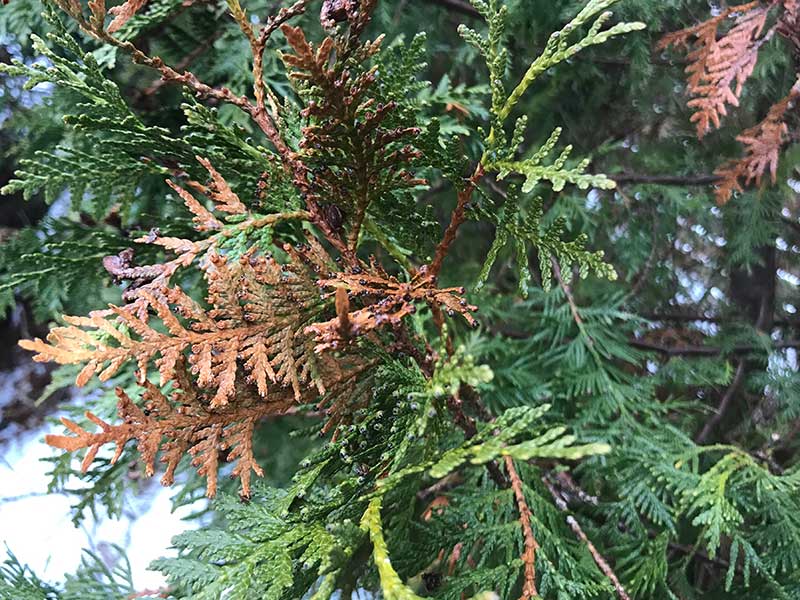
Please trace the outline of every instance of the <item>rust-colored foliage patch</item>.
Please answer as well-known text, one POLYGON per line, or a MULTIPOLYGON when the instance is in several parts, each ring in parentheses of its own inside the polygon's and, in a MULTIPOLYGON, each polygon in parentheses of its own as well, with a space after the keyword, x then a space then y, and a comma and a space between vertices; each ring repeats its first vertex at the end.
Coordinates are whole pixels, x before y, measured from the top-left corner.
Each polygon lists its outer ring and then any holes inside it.
POLYGON ((436 278, 422 270, 409 282, 402 282, 386 273, 376 261, 372 261, 370 273, 334 273, 332 278, 317 281, 321 288, 336 288, 337 318, 308 326, 305 330, 316 335, 318 352, 332 348, 336 349, 359 336, 385 325, 398 326, 403 317, 416 312, 415 302, 423 302, 438 309, 444 309, 451 317, 458 313, 472 326, 478 325, 470 313, 476 311, 477 307, 469 304, 461 297, 465 292, 464 288, 435 288, 436 278), (365 297, 370 300, 366 307, 350 312, 346 293, 342 295, 343 290, 355 296, 365 297))
POLYGON ((754 183, 759 186, 764 175, 768 173, 773 184, 777 182, 777 171, 780 152, 789 137, 789 130, 784 118, 800 96, 800 79, 785 98, 771 107, 766 118, 755 126, 744 131, 735 139, 745 146, 745 154, 742 158, 733 160, 719 168, 715 173, 721 178, 716 191, 717 201, 723 205, 734 193, 743 191, 742 179, 745 186, 754 183))
POLYGON ((253 53, 253 99, 202 83, 189 71, 181 73, 112 35, 145 4, 145 0, 131 0, 107 11, 103 0, 91 0, 88 18, 73 0, 58 1, 86 33, 129 53, 134 62, 159 70, 163 81, 187 86, 200 96, 235 105, 250 116, 275 150, 267 156, 297 191, 303 209, 265 214, 254 212, 269 190, 266 176, 252 199, 238 194, 210 159, 195 157, 209 175, 199 182, 178 171, 166 182, 191 213, 195 236, 173 237, 155 229, 135 241, 161 247, 169 257, 158 264, 138 265, 132 248, 104 259, 103 266, 123 288, 123 303, 80 317, 67 316, 46 338, 20 342, 41 361, 83 365, 75 384, 84 386, 94 375, 105 382, 131 362, 144 389, 140 404, 118 389, 120 425, 108 424, 89 412, 86 417, 100 429, 93 433, 65 419, 71 434, 48 436, 48 443, 69 451, 87 448, 82 468, 87 469, 103 444, 115 444, 117 458, 127 442, 134 440, 150 475, 159 452, 168 472, 162 481, 169 485, 181 456, 188 453, 199 473, 208 479, 207 494, 214 495, 220 457, 238 461, 233 471, 248 496, 252 473, 262 474, 252 454, 252 434, 260 419, 288 412, 300 405, 314 402, 327 418, 321 429, 327 432, 365 402, 354 390, 375 361, 362 353, 365 345, 378 352, 399 351, 412 354, 429 373, 437 354, 407 329, 403 319, 425 305, 433 311, 436 325, 443 328, 443 315, 461 315, 471 326, 476 323, 462 288, 437 288, 435 279, 453 232, 433 265, 411 270, 408 281, 387 272, 374 257, 364 262, 356 252, 369 205, 386 194, 426 183, 412 172, 420 153, 412 144, 420 129, 396 125, 397 103, 376 101, 376 69, 361 66, 378 52, 383 37, 364 42, 358 40, 371 19, 376 0, 325 2, 320 20, 329 35, 313 45, 302 30, 286 22, 306 10, 305 0, 279 10, 256 29, 237 0, 227 2, 253 53), (287 141, 277 101, 263 82, 263 57, 269 37, 280 29, 292 50, 281 55, 306 106, 299 114, 305 121, 295 147, 287 141), (249 235, 293 221, 292 242, 275 240, 270 245, 284 253, 278 258, 263 252, 257 241, 247 247, 249 235), (178 286, 181 270, 200 269, 206 286, 203 302, 178 286), (153 366, 158 370, 160 387, 173 389, 169 398, 147 378, 153 366), (305 243, 297 244, 298 231, 304 230, 305 243), (240 250, 231 254, 231 239, 240 250), (107 13, 115 18, 106 26, 107 13))
POLYGON ((662 49, 671 46, 679 46, 688 49, 687 59, 689 63, 686 68, 688 91, 692 97, 687 104, 694 112, 691 118, 696 127, 697 135, 700 139, 713 128, 719 128, 721 118, 727 114, 727 105, 737 106, 745 83, 752 73, 757 61, 758 51, 762 44, 770 38, 773 32, 763 33, 769 10, 758 1, 731 7, 714 17, 697 25, 664 36, 657 46, 662 49), (720 35, 720 27, 733 18, 734 25, 726 32, 720 35))
MULTIPOLYGON (((693 112, 691 120, 695 125, 697 137, 701 139, 711 131, 720 127, 722 119, 727 115, 729 106, 737 107, 746 82, 753 72, 757 63, 760 49, 778 33, 800 49, 800 40, 797 27, 800 16, 800 4, 795 0, 775 0, 765 2, 757 1, 729 7, 715 16, 694 26, 664 35, 657 48, 677 47, 687 50, 687 90, 690 98, 687 104, 693 112)), ((793 108, 798 94, 798 83, 788 95, 770 108, 764 120, 743 132, 736 139, 745 146, 744 157, 730 161, 715 172, 720 180, 715 193, 718 204, 725 204, 735 192, 743 190, 743 185, 760 184, 764 175, 768 172, 774 185, 776 180, 779 152, 788 139, 788 129, 784 119, 788 111, 793 108)))

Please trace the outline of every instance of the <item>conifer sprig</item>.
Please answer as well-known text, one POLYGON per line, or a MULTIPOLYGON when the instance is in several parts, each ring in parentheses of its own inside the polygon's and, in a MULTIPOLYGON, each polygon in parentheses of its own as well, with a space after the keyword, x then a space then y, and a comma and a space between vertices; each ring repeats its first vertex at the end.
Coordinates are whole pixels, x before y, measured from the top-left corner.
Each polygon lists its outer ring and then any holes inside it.
MULTIPOLYGON (((800 47, 796 31, 800 12, 800 8, 794 0, 776 0, 767 2, 751 2, 727 8, 701 23, 666 35, 657 43, 660 49, 673 47, 685 50, 688 63, 686 68, 688 93, 692 96, 686 105, 693 110, 690 121, 695 124, 697 137, 701 139, 714 129, 719 129, 723 118, 727 116, 729 106, 738 107, 747 82, 755 71, 762 49, 777 34, 787 39, 796 49, 800 47)), ((758 124, 745 130, 736 138, 745 148, 745 155, 720 166, 715 172, 719 179, 716 191, 717 202, 721 205, 729 201, 732 196, 743 191, 742 178, 745 186, 754 182, 759 187, 764 175, 769 172, 772 184, 776 183, 779 151, 789 142, 788 129, 785 121, 788 107, 794 103, 798 93, 796 82, 787 95, 770 107, 765 118, 758 124)))
MULTIPOLYGON (((310 3, 302 0, 254 23, 242 2, 231 0, 227 6, 252 56, 252 97, 201 80, 193 72, 173 67, 118 34, 147 5, 133 0, 109 11, 101 0, 82 5, 66 0, 58 5, 86 33, 203 100, 240 108, 264 145, 221 123, 217 113, 193 100, 182 107, 189 124, 178 136, 144 124, 55 17, 56 41, 69 48, 76 59, 59 61, 57 73, 17 64, 14 74, 69 87, 91 101, 93 118, 75 121, 97 133, 119 134, 117 143, 166 183, 194 230, 175 234, 154 229, 135 241, 168 254, 149 264, 136 264, 132 249, 106 255, 102 265, 124 288, 122 301, 53 329, 47 339, 22 342, 38 359, 83 366, 76 381, 80 386, 96 375, 106 381, 125 368, 136 371, 142 397, 118 390, 118 424, 89 411, 86 424, 65 418, 66 434, 48 436, 49 444, 70 452, 85 450, 82 468, 89 469, 107 444, 115 448, 112 464, 132 441, 149 476, 164 462, 166 486, 178 480, 186 462, 204 480, 208 497, 221 492, 226 461, 240 488, 240 503, 222 493, 218 502, 229 523, 224 532, 190 531, 175 540, 181 555, 155 564, 169 576, 174 596, 326 598, 368 585, 390 598, 416 598, 435 593, 443 598, 527 598, 555 593, 587 598, 612 591, 625 598, 624 585, 586 532, 578 544, 562 542, 575 518, 566 520, 540 483, 545 474, 608 455, 612 449, 599 435, 585 440, 545 403, 489 412, 481 396, 494 382, 494 371, 452 340, 462 321, 475 329, 481 325, 463 287, 438 285, 465 219, 493 212, 471 206, 490 172, 500 180, 521 176, 490 220, 498 231, 482 281, 504 243, 512 239, 519 260, 521 290, 528 292, 527 251, 537 248, 546 290, 553 258, 562 268, 613 276, 600 254, 586 251, 584 238, 564 242, 562 220, 545 229, 542 201, 523 198, 545 180, 557 194, 569 185, 610 189, 610 179, 586 174, 587 160, 571 165, 569 145, 548 163, 558 141, 558 131, 528 158, 518 158, 527 120, 518 119, 509 138, 505 123, 540 73, 584 49, 641 27, 638 23, 607 26, 609 0, 592 0, 545 48, 507 93, 506 9, 495 1, 474 3, 487 20, 488 35, 462 31, 486 58, 492 96, 485 136, 472 136, 483 148, 470 176, 454 140, 441 145, 439 124, 423 122, 408 85, 420 63, 419 37, 402 52, 383 48, 383 36, 363 41, 377 2, 325 0, 321 17, 322 39, 314 42, 301 22, 310 3), (326 438, 301 462, 288 489, 278 490, 253 481, 266 473, 259 461, 259 429, 264 421, 302 411, 314 413, 314 431, 326 438), (428 172, 456 180, 456 206, 432 253, 398 247, 389 218, 371 218, 394 203, 408 222, 418 218, 415 194, 426 186, 428 172), (268 43, 279 30, 289 45, 281 55, 293 92, 282 103, 268 86, 263 72, 268 43), (390 251, 388 258, 374 250, 369 235, 390 251), (411 552, 397 549, 400 539, 420 545, 411 552), (123 141, 133 131, 144 153, 123 141), (434 536, 416 543, 415 527, 434 536), (435 497, 423 508, 417 502, 432 490, 435 497), (158 384, 147 378, 154 365, 161 376, 158 384), (446 581, 434 586, 429 576, 434 570, 446 581)), ((713 536, 726 530, 713 513, 703 517, 713 536)), ((601 390, 613 389, 615 373, 603 372, 601 390)), ((702 515, 710 501, 704 497, 690 509, 702 515)), ((622 403, 623 393, 614 389, 609 395, 622 403)))
MULTIPOLYGON (((615 2, 607 0, 592 0, 562 30, 551 35, 543 52, 533 61, 520 82, 508 94, 504 83, 508 52, 505 43, 507 8, 494 0, 479 0, 473 4, 487 22, 488 33, 484 36, 462 24, 458 31, 466 41, 476 47, 485 59, 491 84, 492 98, 490 128, 484 144, 484 152, 473 174, 459 190, 457 204, 443 239, 437 248, 431 267, 433 274, 438 272, 459 227, 467 219, 466 208, 479 181, 489 172, 496 171, 500 180, 514 173, 525 176, 522 193, 531 192, 541 180, 548 180, 556 193, 561 191, 568 182, 582 189, 593 187, 612 190, 615 182, 602 175, 586 175, 585 171, 590 162, 587 158, 572 168, 565 166, 573 148, 568 145, 551 165, 541 164, 556 146, 562 130, 556 129, 547 141, 528 159, 516 160, 515 155, 523 139, 527 120, 525 114, 516 120, 512 137, 508 139, 505 130, 505 122, 524 93, 543 72, 590 46, 602 43, 613 37, 645 28, 643 23, 623 23, 602 29, 612 15, 605 9, 615 2), (572 43, 573 32, 599 13, 586 34, 572 43)), ((516 238, 514 243, 517 250, 519 287, 522 294, 527 295, 528 275, 526 242, 532 242, 540 254, 540 264, 546 265, 552 255, 547 246, 537 244, 542 211, 534 209, 528 215, 524 234, 513 225, 523 211, 520 202, 515 207, 508 196, 505 205, 493 220, 497 227, 496 239, 478 283, 480 287, 509 236, 516 238)), ((581 275, 585 276, 591 267, 599 274, 614 278, 614 271, 597 260, 603 256, 586 252, 573 253, 570 258, 581 264, 581 275)), ((549 267, 543 271, 543 285, 550 287, 549 267)))

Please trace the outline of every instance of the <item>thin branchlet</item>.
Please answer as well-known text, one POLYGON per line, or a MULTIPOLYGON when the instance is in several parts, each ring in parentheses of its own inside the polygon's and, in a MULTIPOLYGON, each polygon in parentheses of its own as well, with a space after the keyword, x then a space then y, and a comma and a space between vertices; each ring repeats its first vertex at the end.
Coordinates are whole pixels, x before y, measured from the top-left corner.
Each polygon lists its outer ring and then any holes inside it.
MULTIPOLYGON (((496 417, 482 404, 477 390, 490 383, 494 372, 456 344, 450 325, 480 327, 465 287, 441 287, 439 281, 464 222, 475 215, 473 204, 487 173, 525 177, 524 194, 544 180, 558 193, 565 185, 611 187, 604 175, 587 175, 588 159, 568 167, 569 146, 550 165, 542 163, 558 142, 558 129, 531 159, 514 160, 524 138, 526 119, 518 120, 507 137, 504 124, 539 73, 588 46, 639 27, 635 23, 605 28, 608 0, 593 0, 564 31, 566 39, 587 22, 589 34, 569 42, 552 41, 508 95, 500 78, 505 67, 503 10, 494 1, 474 3, 490 27, 486 42, 467 34, 486 56, 492 77, 492 110, 483 154, 468 176, 456 175, 457 202, 441 235, 424 250, 408 251, 375 207, 398 202, 429 184, 418 173, 432 171, 441 145, 436 130, 428 139, 405 90, 384 91, 382 36, 363 41, 376 0, 326 0, 321 12, 322 40, 308 40, 306 30, 292 23, 307 12, 311 2, 299 0, 254 24, 238 0, 228 0, 228 8, 252 53, 252 97, 205 83, 183 65, 172 67, 116 33, 146 7, 146 0, 129 0, 107 12, 103 0, 90 0, 88 17, 76 0, 62 0, 60 6, 90 36, 128 54, 134 63, 157 70, 163 83, 181 85, 198 97, 240 108, 268 142, 268 148, 245 145, 258 160, 258 188, 215 148, 161 161, 171 197, 181 200, 194 231, 166 236, 157 228, 134 240, 167 258, 140 265, 131 248, 103 257, 103 267, 124 289, 121 302, 83 317, 69 317, 46 338, 21 342, 38 360, 81 366, 75 384, 110 380, 130 368, 142 395, 117 389, 117 425, 87 411, 88 426, 64 419, 68 434, 48 436, 47 443, 69 452, 84 450, 83 470, 92 468, 102 447, 114 446, 114 462, 134 443, 148 476, 164 463, 163 484, 173 484, 183 457, 205 481, 209 498, 220 491, 223 462, 230 462, 244 505, 258 492, 252 477, 265 475, 257 460, 257 430, 263 420, 298 414, 314 416, 319 434, 331 438, 298 472, 275 524, 276 564, 287 554, 295 587, 295 562, 321 566, 298 595, 319 583, 320 596, 356 587, 370 548, 386 598, 419 598, 391 562, 381 511, 436 494, 421 520, 432 522, 452 509, 445 493, 461 493, 469 468, 487 469, 480 482, 495 498, 485 507, 492 519, 503 516, 502 502, 519 516, 513 543, 524 547, 511 582, 522 576, 521 600, 538 597, 536 563, 554 566, 534 534, 533 496, 514 463, 540 457, 569 461, 610 451, 605 443, 574 445, 574 437, 543 419, 548 406, 520 407, 496 417), (289 47, 281 56, 295 95, 281 106, 264 79, 266 46, 279 30, 289 47), (320 515, 348 515, 335 533, 315 519, 320 515), (365 239, 390 249, 390 257, 370 255, 365 239), (201 281, 195 291, 182 289, 194 272, 201 281), (425 477, 448 483, 431 486, 425 477)), ((492 221, 502 237, 514 230, 583 269, 603 270, 602 256, 587 254, 579 243, 558 243, 556 233, 539 234, 542 206, 534 203, 533 217, 492 221)), ((425 586, 438 587, 438 576, 454 577, 474 567, 488 545, 482 538, 449 544, 421 576, 425 586)), ((624 600, 628 597, 610 567, 571 517, 570 524, 624 600)), ((580 329, 580 315, 555 257, 551 263, 580 329)), ((492 590, 475 588, 474 599, 497 599, 492 590)), ((504 197, 511 216, 516 197, 504 197)))

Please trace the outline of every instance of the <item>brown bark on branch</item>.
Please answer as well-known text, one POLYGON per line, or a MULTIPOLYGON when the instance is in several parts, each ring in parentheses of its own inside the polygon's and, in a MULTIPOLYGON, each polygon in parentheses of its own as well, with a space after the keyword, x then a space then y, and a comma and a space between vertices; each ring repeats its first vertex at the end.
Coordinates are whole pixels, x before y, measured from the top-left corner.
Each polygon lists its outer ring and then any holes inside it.
POLYGON ((683 186, 698 186, 709 185, 717 183, 722 177, 714 174, 688 175, 684 176, 666 175, 655 175, 631 173, 622 173, 611 177, 617 184, 653 184, 683 186))
POLYGON ((698 444, 704 444, 711 434, 727 413, 744 380, 746 360, 740 359, 737 366, 734 377, 731 383, 724 394, 716 410, 696 437, 694 441, 698 444))
POLYGON ((538 596, 538 592, 536 587, 535 554, 538 549, 539 545, 534 536, 531 525, 531 511, 526 501, 521 480, 515 468, 511 456, 505 456, 505 465, 514 493, 524 537, 524 551, 522 555, 524 566, 524 582, 520 600, 529 600, 538 596))
POLYGON ((434 257, 429 267, 429 274, 434 277, 438 276, 449 249, 455 239, 459 228, 466 219, 466 214, 467 206, 478 183, 484 174, 483 165, 479 163, 473 174, 465 183, 464 187, 458 191, 457 200, 457 204, 451 215, 451 220, 440 242, 435 251, 434 257))
MULTIPOLYGON (((575 534, 586 546, 598 567, 611 582, 615 589, 620 599, 624 600, 630 600, 630 597, 607 561, 588 538, 578 522, 571 514, 566 517, 567 523, 575 534)), ((568 508, 566 503, 553 486, 545 477, 541 479, 550 492, 557 506, 562 512, 566 512, 568 508)))
POLYGON ((468 2, 464 0, 423 0, 423 3, 430 4, 436 4, 448 10, 455 12, 474 18, 481 19, 482 17, 480 13, 468 2))

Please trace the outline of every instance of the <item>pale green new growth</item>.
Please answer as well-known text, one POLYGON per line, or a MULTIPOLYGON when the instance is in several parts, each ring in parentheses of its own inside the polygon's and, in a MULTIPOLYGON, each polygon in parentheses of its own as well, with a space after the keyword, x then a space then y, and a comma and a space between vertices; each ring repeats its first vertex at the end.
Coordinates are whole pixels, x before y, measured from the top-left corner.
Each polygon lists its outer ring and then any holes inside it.
POLYGON ((460 446, 444 452, 437 460, 432 460, 401 470, 378 482, 378 490, 391 489, 398 485, 405 477, 423 472, 433 479, 440 479, 464 465, 482 465, 502 457, 508 456, 517 460, 527 461, 536 458, 559 458, 567 460, 577 460, 584 457, 606 454, 612 450, 606 443, 575 445, 576 437, 566 433, 566 426, 543 426, 541 420, 550 408, 548 403, 534 408, 522 407, 507 411, 475 437, 466 441, 460 446), (514 443, 521 436, 529 437, 525 441, 514 443))
POLYGON ((550 165, 541 165, 542 161, 553 151, 562 131, 561 128, 556 128, 548 140, 534 155, 527 159, 516 161, 500 161, 486 166, 499 171, 498 179, 502 180, 511 173, 517 173, 526 176, 521 192, 527 193, 533 190, 543 179, 551 182, 553 191, 558 192, 562 191, 567 183, 575 184, 579 189, 586 190, 589 186, 604 189, 615 189, 615 182, 602 174, 594 175, 584 173, 590 162, 589 158, 582 160, 575 167, 567 168, 566 164, 573 149, 571 145, 566 146, 556 160, 550 165))
POLYGON ((438 365, 428 385, 433 397, 441 397, 456 394, 462 383, 476 388, 491 381, 494 376, 489 365, 477 365, 473 356, 466 353, 464 346, 459 346, 453 355, 438 365))
MULTIPOLYGON (((381 517, 381 497, 376 497, 371 500, 361 520, 361 528, 368 533, 373 547, 373 560, 378 570, 383 597, 387 600, 422 600, 424 599, 403 583, 398 574, 393 567, 389 556, 388 547, 384 538, 381 517)), ((468 600, 499 600, 497 594, 489 591, 476 593, 468 600)))
MULTIPOLYGON (((488 34, 484 36, 463 25, 458 29, 463 38, 478 49, 485 59, 489 72, 492 94, 491 129, 486 139, 481 164, 486 171, 496 171, 498 180, 517 174, 525 177, 521 194, 531 193, 542 181, 549 181, 554 192, 561 192, 568 183, 584 190, 589 188, 614 189, 615 183, 603 174, 586 174, 591 159, 583 159, 572 165, 568 164, 573 147, 568 144, 550 164, 544 161, 555 150, 562 128, 555 129, 547 141, 528 158, 517 159, 515 155, 522 142, 527 119, 525 114, 516 120, 510 140, 505 130, 505 122, 525 92, 543 72, 573 56, 585 48, 602 43, 614 37, 645 28, 643 23, 621 23, 602 29, 613 14, 605 10, 617 0, 593 0, 563 28, 551 35, 542 53, 532 62, 522 79, 507 96, 503 81, 509 54, 505 46, 506 8, 495 0, 474 0, 473 4, 488 22, 488 34), (575 34, 594 17, 585 36, 575 34)), ((497 225, 496 236, 478 280, 477 289, 485 283, 501 249, 512 239, 516 255, 520 294, 527 296, 531 275, 528 265, 528 246, 533 246, 538 251, 543 288, 550 289, 552 273, 551 257, 556 258, 565 270, 576 264, 583 278, 591 271, 602 278, 616 279, 616 271, 604 262, 602 252, 590 252, 583 249, 586 240, 580 237, 571 242, 564 242, 560 236, 564 227, 560 222, 543 232, 541 200, 536 199, 526 213, 524 199, 517 194, 509 195, 502 210, 485 215, 497 225)))
POLYGON ((543 52, 531 65, 521 81, 514 89, 503 106, 499 115, 501 119, 505 120, 529 86, 547 69, 570 58, 582 50, 593 45, 601 44, 616 36, 645 28, 645 24, 640 22, 624 23, 619 23, 606 30, 601 29, 606 22, 611 18, 612 12, 604 10, 619 0, 591 0, 580 13, 561 30, 552 34, 543 52), (584 37, 575 42, 570 42, 571 34, 599 13, 601 13, 595 20, 584 37))
POLYGON ((368 532, 373 546, 373 559, 379 573, 381 589, 386 600, 423 600, 404 584, 393 567, 390 560, 387 545, 383 536, 381 521, 381 497, 376 497, 370 501, 369 505, 362 518, 361 523, 362 529, 368 532))

